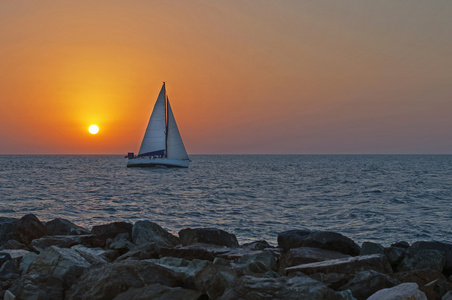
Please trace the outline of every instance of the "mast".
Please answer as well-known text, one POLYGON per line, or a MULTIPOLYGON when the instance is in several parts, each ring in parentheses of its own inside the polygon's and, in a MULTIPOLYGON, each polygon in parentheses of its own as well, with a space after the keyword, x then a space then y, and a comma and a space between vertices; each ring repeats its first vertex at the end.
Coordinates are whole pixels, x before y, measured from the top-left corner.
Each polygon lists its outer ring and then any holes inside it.
POLYGON ((163 83, 164 87, 165 104, 165 152, 164 156, 167 157, 168 151, 168 95, 167 97, 165 82, 163 83))

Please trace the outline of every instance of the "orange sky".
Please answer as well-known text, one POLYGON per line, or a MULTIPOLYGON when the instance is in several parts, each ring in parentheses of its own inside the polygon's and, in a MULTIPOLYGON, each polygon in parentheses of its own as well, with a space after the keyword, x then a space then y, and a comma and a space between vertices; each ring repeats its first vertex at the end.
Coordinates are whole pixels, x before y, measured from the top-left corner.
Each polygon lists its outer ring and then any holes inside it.
POLYGON ((0 1, 0 154, 124 154, 129 151, 137 152, 155 100, 164 80, 188 154, 259 153, 452 153, 452 1, 401 1, 189 1, 0 1), (100 125, 99 135, 89 135, 88 128, 92 124, 100 125))

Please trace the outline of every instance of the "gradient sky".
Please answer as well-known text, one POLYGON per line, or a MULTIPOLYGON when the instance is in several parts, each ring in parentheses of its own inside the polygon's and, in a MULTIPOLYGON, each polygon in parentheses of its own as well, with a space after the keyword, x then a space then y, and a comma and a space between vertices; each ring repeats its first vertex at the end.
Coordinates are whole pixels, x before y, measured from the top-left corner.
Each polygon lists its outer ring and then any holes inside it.
POLYGON ((189 154, 223 154, 260 153, 264 154, 433 153, 452 153, 452 0, 369 1, 358 0, 332 1, 111 1, 46 1, 0 0, 0 154, 124 154, 129 151, 137 152, 155 100, 164 80, 181 134, 189 154), (88 128, 92 123, 101 127, 98 135, 89 135, 88 128))

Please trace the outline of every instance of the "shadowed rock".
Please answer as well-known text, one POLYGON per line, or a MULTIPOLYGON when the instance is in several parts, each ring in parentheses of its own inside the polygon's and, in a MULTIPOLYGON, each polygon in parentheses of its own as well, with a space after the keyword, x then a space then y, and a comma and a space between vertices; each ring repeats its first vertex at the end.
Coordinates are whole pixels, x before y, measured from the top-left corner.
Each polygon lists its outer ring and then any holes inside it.
POLYGON ((440 273, 443 269, 445 264, 445 260, 444 256, 440 251, 436 250, 425 249, 411 248, 407 248, 401 261, 396 268, 398 272, 405 271, 410 271, 418 269, 424 269, 426 268, 439 271, 440 273))
POLYGON ((440 272, 435 270, 429 269, 417 269, 419 270, 408 271, 396 273, 393 275, 401 282, 414 282, 418 284, 418 286, 422 287, 423 286, 430 282, 440 279, 447 280, 445 276, 440 272))
POLYGON ((173 300, 177 299, 192 300, 208 300, 207 296, 198 291, 183 288, 179 287, 170 287, 159 284, 153 284, 140 288, 131 288, 125 292, 118 295, 112 300, 154 300, 152 299, 161 300, 173 300))
POLYGON ((426 294, 419 290, 417 283, 403 283, 393 287, 380 290, 369 297, 367 300, 397 300, 401 299, 418 300, 427 300, 426 294))
POLYGON ((278 234, 278 245, 286 251, 292 248, 305 247, 309 247, 318 248, 340 252, 344 254, 355 256, 359 254, 360 248, 354 241, 347 237, 346 237, 339 233, 327 231, 318 232, 298 231, 289 231, 278 234))
POLYGON ((398 280, 386 274, 384 274, 371 270, 357 273, 355 277, 348 282, 343 286, 338 289, 341 290, 350 290, 355 298, 358 300, 364 300, 379 290, 392 287, 401 283, 398 280))
POLYGON ((360 252, 360 255, 365 255, 380 254, 384 254, 385 249, 384 248, 382 245, 376 243, 370 242, 364 242, 362 245, 360 252))
POLYGON ((218 245, 222 245, 228 247, 238 247, 239 245, 236 236, 222 230, 213 228, 199 228, 195 229, 187 228, 179 231, 180 240, 183 246, 198 243, 202 243, 218 245))
POLYGON ((96 236, 93 242, 93 246, 98 247, 104 247, 107 239, 111 239, 122 233, 128 233, 131 238, 132 234, 132 229, 133 225, 131 223, 123 222, 115 222, 107 224, 94 226, 91 231, 92 234, 96 236))
POLYGON ((153 243, 148 243, 135 247, 128 252, 122 255, 117 258, 118 261, 124 260, 135 259, 139 260, 155 258, 159 258, 161 247, 159 244, 153 243))
POLYGON ((392 273, 392 269, 385 256, 379 255, 369 255, 365 256, 361 256, 339 259, 330 260, 291 267, 285 269, 286 273, 290 274, 292 272, 302 272, 306 274, 323 273, 336 273, 355 274, 364 271, 373 270, 377 272, 388 274, 392 273))
POLYGON ((289 278, 285 277, 273 278, 261 278, 245 275, 235 282, 224 293, 219 299, 224 300, 249 299, 261 299, 308 300, 317 299, 330 300, 351 299, 351 296, 349 292, 336 292, 330 289, 325 285, 317 281, 306 276, 289 278))
POLYGON ((66 299, 112 299, 131 288, 140 288, 152 284, 158 283, 166 286, 173 287, 182 286, 182 279, 175 272, 163 267, 147 261, 135 261, 131 260, 126 262, 117 262, 102 266, 90 268, 82 275, 77 283, 73 285, 66 295, 66 299))
POLYGON ((69 248, 75 245, 82 244, 80 245, 90 246, 94 239, 94 235, 65 235, 61 236, 47 236, 37 239, 33 240, 30 245, 30 248, 37 252, 41 253, 51 246, 56 246, 60 248, 69 248))
POLYGON ((149 221, 138 221, 133 225, 132 232, 132 237, 134 245, 141 245, 147 243, 157 243, 164 247, 172 247, 180 244, 179 238, 171 234, 157 224, 149 221))
POLYGON ((298 265, 329 260, 333 259, 337 259, 351 257, 348 255, 346 255, 339 252, 322 249, 317 248, 305 247, 291 248, 287 253, 282 253, 279 266, 279 271, 282 273, 285 268, 298 265))
POLYGON ((82 227, 76 225, 68 220, 60 218, 57 218, 51 221, 47 222, 46 222, 45 226, 47 230, 48 235, 85 235, 90 234, 90 231, 82 227))
POLYGON ((14 239, 28 246, 33 240, 41 237, 47 234, 46 228, 39 220, 36 216, 32 214, 28 214, 18 220, 14 229, 14 236, 13 234, 14 239))
POLYGON ((59 300, 64 299, 64 286, 63 282, 60 278, 48 275, 34 273, 23 275, 20 279, 16 280, 9 290, 13 294, 15 295, 17 299, 25 299, 48 300, 59 300))
POLYGON ((422 242, 415 242, 412 246, 412 248, 425 249, 437 250, 444 254, 445 260, 444 272, 449 276, 452 275, 452 244, 447 243, 435 242, 426 242, 420 241, 422 242))

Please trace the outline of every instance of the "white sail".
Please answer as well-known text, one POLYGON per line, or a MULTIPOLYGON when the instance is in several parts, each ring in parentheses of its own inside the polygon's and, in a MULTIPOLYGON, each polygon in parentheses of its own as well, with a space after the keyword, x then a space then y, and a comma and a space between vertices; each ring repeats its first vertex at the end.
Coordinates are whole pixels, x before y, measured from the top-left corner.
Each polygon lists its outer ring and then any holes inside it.
POLYGON ((163 154, 165 149, 166 140, 165 133, 166 118, 165 117, 165 83, 163 85, 156 102, 148 124, 141 146, 138 155, 144 155, 163 154))
POLYGON ((189 158, 184 145, 177 126, 170 104, 167 98, 168 129, 167 136, 167 158, 184 160, 188 160, 189 158))

